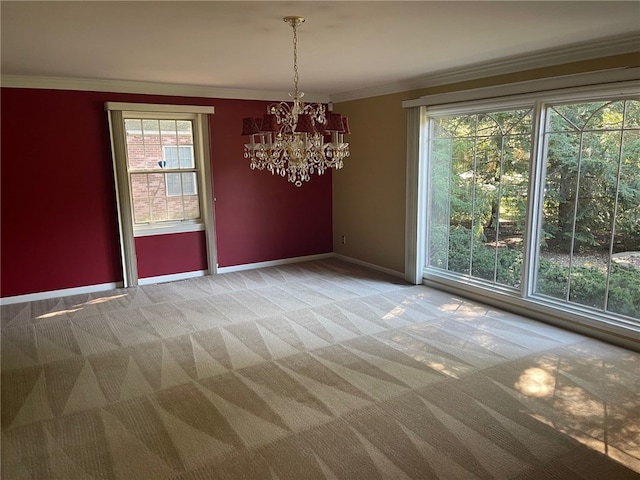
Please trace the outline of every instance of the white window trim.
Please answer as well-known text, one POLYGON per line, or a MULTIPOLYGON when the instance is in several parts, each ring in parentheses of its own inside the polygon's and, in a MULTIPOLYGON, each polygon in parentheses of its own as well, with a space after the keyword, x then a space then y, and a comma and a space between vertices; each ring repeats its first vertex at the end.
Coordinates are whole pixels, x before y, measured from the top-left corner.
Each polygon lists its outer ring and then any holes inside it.
POLYGON ((625 85, 638 90, 640 77, 640 67, 633 67, 624 69, 610 70, 519 82, 495 86, 437 94, 427 95, 414 99, 403 101, 401 105, 405 108, 428 106, 432 107, 440 105, 455 112, 456 104, 462 108, 473 102, 481 108, 483 103, 490 104, 500 99, 526 97, 537 98, 541 95, 571 91, 578 92, 600 91, 603 87, 616 85, 625 89, 625 85))
POLYGON ((153 224, 136 226, 135 231, 135 238, 140 237, 161 235, 202 231, 206 230, 204 222, 200 221, 194 221, 184 220, 178 225, 174 222, 168 222, 167 226, 161 222, 153 224))
MULTIPOLYGON (((182 220, 170 220, 152 221, 144 223, 136 223, 133 214, 133 203, 131 197, 121 199, 123 208, 127 207, 130 212, 134 235, 135 237, 152 235, 149 231, 156 230, 158 235, 186 232, 185 227, 188 223, 204 223, 203 211, 201 207, 200 217, 196 219, 182 220)), ((197 124, 199 115, 186 112, 169 113, 164 108, 157 112, 153 111, 149 112, 122 111, 122 119, 125 120, 130 118, 165 119, 190 120, 193 125, 193 141, 197 144, 198 126, 197 124)), ((127 174, 152 173, 162 174, 171 173, 178 173, 184 170, 179 169, 163 169, 159 170, 129 169, 127 164, 126 157, 117 157, 118 168, 127 170, 127 174)), ((187 171, 199 172, 201 160, 198 156, 199 152, 194 144, 193 149, 194 168, 187 171)), ((166 194, 166 183, 165 185, 165 196, 166 194)), ((135 105, 140 107, 140 103, 135 105)), ((201 198, 201 204, 204 202, 201 198)))
POLYGON ((199 231, 205 231, 208 271, 211 275, 217 273, 217 260, 214 223, 213 195, 211 177, 208 114, 214 114, 214 107, 178 105, 166 105, 108 102, 104 106, 107 112, 111 137, 111 145, 115 182, 124 287, 134 286, 139 284, 135 243, 135 237, 171 234, 199 231), (200 165, 201 175, 197 176, 201 207, 201 216, 199 220, 191 221, 173 221, 161 222, 151 225, 134 225, 131 201, 129 174, 126 163, 126 144, 124 128, 124 118, 159 118, 192 120, 194 129, 194 159, 196 166, 200 165))
MULTIPOLYGON (((504 95, 493 98, 478 98, 482 91, 465 91, 463 96, 469 101, 461 101, 461 92, 422 97, 418 99, 403 102, 403 107, 408 109, 407 190, 407 205, 405 273, 406 280, 413 283, 421 283, 453 292, 461 292, 470 297, 538 319, 602 338, 608 341, 637 349, 640 341, 640 327, 622 317, 613 319, 608 314, 591 311, 578 305, 562 303, 533 294, 536 266, 533 261, 539 233, 540 214, 539 203, 543 201, 539 186, 542 179, 544 166, 540 159, 531 163, 529 194, 531 201, 527 221, 531 227, 526 230, 525 246, 528 253, 523 260, 523 273, 526 279, 518 293, 493 285, 489 286, 471 277, 455 276, 444 272, 435 274, 427 268, 427 221, 430 207, 426 204, 426 173, 429 169, 428 153, 422 148, 416 148, 415 142, 426 145, 429 134, 426 121, 429 116, 453 115, 460 113, 470 113, 521 106, 534 106, 535 119, 532 135, 532 158, 538 159, 542 151, 541 112, 547 103, 589 101, 637 96, 640 91, 640 81, 635 80, 554 90, 543 90, 533 87, 531 93, 507 95, 512 90, 509 85, 500 88, 504 95), (417 275, 414 269, 422 265, 422 279, 417 275), (446 104, 447 97, 457 103, 446 104)), ((549 82, 541 82, 537 85, 545 85, 549 82)))
POLYGON ((207 106, 185 105, 153 104, 137 103, 115 102, 105 102, 105 110, 114 111, 121 111, 127 114, 131 114, 131 113, 143 115, 151 113, 165 113, 178 114, 182 113, 193 114, 215 114, 215 107, 207 106))

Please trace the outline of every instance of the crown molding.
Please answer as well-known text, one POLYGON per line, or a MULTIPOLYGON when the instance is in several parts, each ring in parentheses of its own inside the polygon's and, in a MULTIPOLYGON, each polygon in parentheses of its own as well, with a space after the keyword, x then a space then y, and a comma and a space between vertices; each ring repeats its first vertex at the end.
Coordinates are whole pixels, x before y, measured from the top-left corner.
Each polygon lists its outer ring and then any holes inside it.
POLYGON ((640 67, 630 67, 610 70, 606 70, 523 81, 500 85, 428 95, 402 102, 403 108, 409 108, 423 106, 431 107, 446 104, 457 104, 462 107, 465 102, 479 102, 486 101, 490 103, 497 98, 518 96, 521 100, 529 98, 538 99, 537 92, 555 92, 567 89, 578 89, 582 92, 601 91, 603 83, 618 89, 624 89, 626 94, 632 94, 640 91, 640 67))
POLYGON ((450 84, 547 67, 616 55, 636 52, 640 52, 640 32, 633 33, 610 37, 594 41, 569 45, 564 47, 541 50, 529 54, 507 57, 498 60, 473 64, 465 67, 445 70, 408 80, 375 87, 336 94, 331 95, 331 101, 336 103, 416 90, 443 85, 450 84))
MULTIPOLYGON (((157 95, 227 99, 259 100, 264 101, 290 101, 290 95, 285 92, 239 89, 210 87, 206 86, 129 81, 54 77, 2 75, 0 79, 1 86, 8 88, 20 88, 65 90, 157 95)), ((310 102, 329 103, 329 95, 305 93, 305 101, 310 102)))
MULTIPOLYGON (((410 91, 437 86, 456 83, 557 65, 627 53, 640 52, 640 31, 608 38, 595 41, 569 45, 565 47, 541 50, 530 54, 508 57, 498 60, 473 64, 465 67, 445 70, 411 79, 379 86, 328 95, 306 93, 306 102, 335 103, 410 91)), ((291 96, 287 92, 225 88, 192 85, 114 80, 53 77, 2 75, 0 81, 1 87, 66 90, 91 91, 210 98, 273 101, 289 101, 291 96)))

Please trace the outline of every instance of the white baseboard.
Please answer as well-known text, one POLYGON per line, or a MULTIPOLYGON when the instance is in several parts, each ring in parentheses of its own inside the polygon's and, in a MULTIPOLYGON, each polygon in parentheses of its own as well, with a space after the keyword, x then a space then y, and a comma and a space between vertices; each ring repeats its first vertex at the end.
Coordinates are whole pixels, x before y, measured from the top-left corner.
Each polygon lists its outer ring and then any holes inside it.
POLYGON ((123 286, 122 282, 112 282, 87 286, 70 288, 50 291, 40 292, 8 297, 0 298, 0 304, 5 305, 19 303, 42 300, 67 296, 78 295, 112 290, 123 286))
MULTIPOLYGON (((218 268, 216 273, 221 274, 254 269, 270 267, 302 262, 335 258, 395 276, 404 279, 404 273, 359 260, 354 258, 334 253, 325 253, 284 259, 218 268)), ((121 281, 88 286, 41 292, 9 297, 0 298, 0 305, 6 305, 76 295, 106 291, 124 287, 121 281)), ((197 271, 143 278, 139 279, 138 284, 141 286, 176 281, 208 275, 206 270, 197 271)))
POLYGON ((398 277, 403 278, 405 277, 404 273, 390 269, 367 262, 350 257, 343 255, 334 253, 332 258, 336 258, 365 267, 385 273, 398 277))
POLYGON ((170 282, 205 276, 209 274, 207 270, 199 270, 201 271, 196 271, 173 274, 157 276, 153 277, 139 278, 138 283, 139 286, 154 284, 170 282))
POLYGON ((324 254, 319 254, 289 258, 270 261, 224 267, 217 267, 217 273, 221 274, 226 273, 248 270, 262 268, 277 266, 293 263, 298 263, 307 261, 320 260, 334 257, 335 253, 328 253, 324 254))

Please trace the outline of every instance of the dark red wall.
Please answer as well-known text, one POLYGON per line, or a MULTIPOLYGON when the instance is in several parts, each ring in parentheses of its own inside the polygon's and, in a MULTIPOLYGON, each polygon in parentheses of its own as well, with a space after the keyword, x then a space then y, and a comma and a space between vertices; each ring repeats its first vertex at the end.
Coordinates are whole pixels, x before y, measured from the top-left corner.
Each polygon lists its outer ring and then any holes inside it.
POLYGON ((206 245, 204 231, 173 234, 137 237, 135 241, 139 278, 159 276, 171 273, 179 273, 203 270, 207 270, 206 245))
MULTIPOLYGON (((260 116, 265 110, 267 102, 70 91, 3 88, 1 92, 0 261, 0 297, 122 281, 116 207, 108 128, 104 106, 106 101, 207 105, 215 106, 216 112, 210 120, 212 174, 214 187, 218 262, 220 267, 328 252, 332 251, 331 198, 331 175, 315 178, 308 184, 298 188, 266 172, 251 171, 243 155, 243 138, 239 134, 244 116, 260 116)), ((184 234, 174 238, 150 237, 137 239, 140 276, 155 276, 203 269, 204 243, 201 235, 184 234), (175 254, 166 256, 168 242, 175 254)))
POLYGON ((243 145, 249 138, 239 136, 242 117, 261 116, 266 110, 266 103, 222 100, 215 103, 216 114, 211 117, 212 153, 218 256, 219 266, 230 266, 328 252, 332 252, 332 220, 331 171, 316 177, 301 187, 297 187, 281 177, 273 175, 267 171, 252 171, 249 167, 249 161, 243 158, 243 145))

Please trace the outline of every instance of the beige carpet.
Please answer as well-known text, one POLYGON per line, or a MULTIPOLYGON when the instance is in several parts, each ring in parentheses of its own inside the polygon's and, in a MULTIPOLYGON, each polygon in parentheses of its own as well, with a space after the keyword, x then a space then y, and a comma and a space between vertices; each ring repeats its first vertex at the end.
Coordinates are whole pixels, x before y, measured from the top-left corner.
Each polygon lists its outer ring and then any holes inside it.
POLYGON ((194 279, 187 281, 2 307, 2 479, 134 479, 374 480, 379 479, 640 479, 640 355, 421 286, 405 285, 401 280, 333 259, 194 279))

